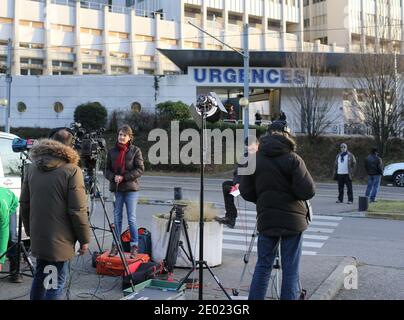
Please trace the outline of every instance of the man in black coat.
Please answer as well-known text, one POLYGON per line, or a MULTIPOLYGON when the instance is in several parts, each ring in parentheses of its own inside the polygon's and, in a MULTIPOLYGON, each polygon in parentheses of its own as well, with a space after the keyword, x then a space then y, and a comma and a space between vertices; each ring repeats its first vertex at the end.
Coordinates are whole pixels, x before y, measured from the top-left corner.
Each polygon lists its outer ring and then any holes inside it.
POLYGON ((370 202, 376 202, 376 196, 380 185, 381 179, 383 172, 383 164, 382 159, 378 156, 378 152, 377 148, 372 148, 371 152, 365 161, 365 168, 368 175, 368 183, 366 191, 366 197, 370 197, 370 202))
POLYGON ((307 215, 308 211, 305 201, 312 198, 315 193, 315 186, 312 178, 306 167, 302 158, 295 153, 296 145, 288 130, 286 121, 277 120, 270 125, 268 134, 261 139, 259 149, 256 155, 256 170, 254 174, 242 176, 240 186, 241 195, 246 200, 256 203, 257 209, 258 251, 258 258, 250 289, 249 300, 264 300, 274 260, 280 244, 280 249, 283 273, 282 278, 281 299, 298 299, 300 294, 299 283, 299 266, 302 247, 302 233, 308 228, 307 215))
MULTIPOLYGON (((222 224, 223 224, 232 229, 235 227, 236 220, 237 216, 237 209, 234 202, 235 198, 232 194, 232 192, 238 189, 240 184, 241 177, 238 173, 238 169, 247 166, 247 163, 242 163, 245 161, 241 161, 241 164, 237 164, 234 170, 233 175, 233 179, 224 181, 222 185, 222 189, 226 212, 224 217, 216 217, 215 220, 222 224)), ((245 145, 247 145, 248 154, 251 155, 257 152, 258 148, 258 139, 254 136, 249 136, 245 142, 245 145)))

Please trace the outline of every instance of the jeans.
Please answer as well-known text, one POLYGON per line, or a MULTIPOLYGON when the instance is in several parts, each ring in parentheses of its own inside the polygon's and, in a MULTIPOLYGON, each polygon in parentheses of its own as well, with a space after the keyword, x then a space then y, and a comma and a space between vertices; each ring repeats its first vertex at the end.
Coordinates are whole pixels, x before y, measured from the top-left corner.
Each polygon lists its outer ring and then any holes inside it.
POLYGON ((271 237, 259 234, 257 247, 258 251, 258 259, 255 268, 252 280, 248 300, 264 300, 265 298, 273 266, 277 251, 278 244, 280 239, 280 246, 282 275, 281 300, 298 300, 300 295, 299 274, 299 268, 302 245, 302 233, 295 236, 281 237, 271 237))
POLYGON ((231 188, 234 186, 233 181, 228 180, 230 181, 224 181, 222 185, 222 188, 225 206, 226 213, 226 217, 234 221, 237 217, 237 210, 234 203, 234 199, 233 195, 230 194, 231 188))
POLYGON ((14 245, 17 244, 18 239, 17 228, 17 214, 12 214, 10 217, 9 229, 9 233, 8 248, 12 247, 8 252, 7 256, 10 260, 14 258, 15 260, 17 257, 17 246, 14 245))
POLYGON ((348 174, 339 174, 337 175, 338 185, 338 189, 339 193, 338 198, 339 201, 343 202, 344 192, 344 185, 348 186, 347 187, 348 201, 354 202, 353 201, 353 195, 352 180, 350 179, 348 174))
POLYGON ((122 232, 123 209, 123 205, 125 204, 128 218, 128 223, 131 237, 130 246, 138 246, 138 234, 136 220, 136 209, 139 195, 138 192, 131 192, 116 192, 115 196, 114 219, 115 231, 119 240, 122 232))
POLYGON ((36 267, 32 284, 30 295, 30 300, 61 300, 64 287, 66 282, 68 267, 68 262, 51 262, 41 259, 37 259, 36 263, 36 267), (46 285, 50 286, 49 289, 45 288, 46 285))
POLYGON ((380 185, 381 179, 381 175, 369 175, 368 178, 368 183, 365 196, 368 197, 370 196, 370 201, 375 201, 376 196, 380 185))

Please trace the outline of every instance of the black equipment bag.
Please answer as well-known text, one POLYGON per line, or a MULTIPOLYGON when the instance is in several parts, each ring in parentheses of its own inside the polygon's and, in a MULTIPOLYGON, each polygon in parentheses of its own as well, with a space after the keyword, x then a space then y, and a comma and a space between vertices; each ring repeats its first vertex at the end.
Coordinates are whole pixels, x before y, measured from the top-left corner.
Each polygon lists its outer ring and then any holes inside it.
MULTIPOLYGON (((163 266, 162 262, 148 262, 146 263, 142 263, 135 272, 130 275, 132 278, 133 284, 135 285, 150 279, 154 279, 157 276, 163 273, 163 266)), ((122 290, 124 290, 131 287, 128 275, 123 278, 122 286, 122 290)))

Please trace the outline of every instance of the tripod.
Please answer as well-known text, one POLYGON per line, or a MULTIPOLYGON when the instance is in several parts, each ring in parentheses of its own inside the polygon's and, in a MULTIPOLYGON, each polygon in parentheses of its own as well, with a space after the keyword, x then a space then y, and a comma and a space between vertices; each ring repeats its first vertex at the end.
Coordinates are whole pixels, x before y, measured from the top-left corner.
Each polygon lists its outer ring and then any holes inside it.
POLYGON ((202 107, 198 110, 201 114, 200 141, 200 204, 199 237, 199 259, 193 266, 189 272, 183 280, 182 279, 181 285, 186 282, 190 275, 195 269, 197 264, 199 267, 199 279, 198 300, 203 300, 203 271, 204 265, 229 300, 232 300, 230 295, 228 294, 218 278, 213 272, 204 259, 203 253, 204 235, 204 129, 206 125, 207 112, 206 107, 208 106, 204 102, 202 107))
MULTIPOLYGON (((187 205, 174 204, 172 209, 170 211, 170 217, 167 226, 166 232, 169 232, 171 226, 171 230, 167 249, 166 256, 163 263, 166 268, 168 272, 172 272, 174 267, 177 260, 179 246, 182 249, 187 258, 191 263, 193 268, 195 265, 195 261, 192 252, 191 246, 187 229, 189 228, 184 217, 184 207, 187 205), (188 251, 187 253, 180 238, 182 232, 184 232, 185 237, 188 251), (175 217, 172 221, 172 215, 175 211, 175 217)), ((177 289, 179 289, 185 281, 181 281, 177 289)))
MULTIPOLYGON (((237 288, 231 290, 234 296, 238 296, 240 292, 240 288, 249 262, 250 256, 254 246, 255 240, 258 234, 257 229, 257 223, 256 223, 253 234, 252 234, 250 243, 246 253, 244 255, 243 259, 244 265, 240 279, 237 288)), ((275 261, 273 265, 273 269, 275 269, 275 274, 273 277, 273 287, 275 291, 276 297, 278 300, 280 297, 280 271, 281 267, 280 262, 280 239, 277 245, 276 252, 275 261)))
POLYGON ((98 155, 95 160, 93 159, 84 163, 86 163, 87 173, 85 177, 85 182, 86 190, 89 194, 91 199, 91 211, 89 211, 89 221, 91 216, 93 207, 93 202, 95 198, 99 198, 102 205, 103 211, 109 227, 109 230, 96 227, 92 225, 91 220, 89 223, 101 254, 102 249, 96 235, 95 230, 99 230, 108 231, 112 233, 113 239, 117 247, 119 255, 125 270, 123 277, 128 276, 131 287, 134 293, 134 285, 132 277, 129 268, 120 239, 120 235, 116 235, 115 229, 109 218, 108 213, 105 202, 100 191, 96 178, 96 172, 98 155))
MULTIPOLYGON (((8 276, 15 275, 18 279, 18 276, 22 276, 33 277, 34 275, 34 267, 31 259, 29 255, 22 240, 22 227, 23 227, 21 214, 19 214, 18 219, 18 231, 17 242, 7 249, 7 251, 3 253, 0 257, 0 259, 8 253, 16 248, 17 252, 16 257, 17 255, 16 262, 16 272, 12 274, 9 272, 0 272, 0 273, 4 274, 8 274, 8 276), (24 259, 27 263, 30 269, 31 274, 26 274, 21 271, 21 252, 23 255, 24 259)), ((20 154, 21 166, 19 166, 21 173, 21 187, 23 183, 25 172, 26 160, 28 157, 27 153, 22 152, 20 154)))

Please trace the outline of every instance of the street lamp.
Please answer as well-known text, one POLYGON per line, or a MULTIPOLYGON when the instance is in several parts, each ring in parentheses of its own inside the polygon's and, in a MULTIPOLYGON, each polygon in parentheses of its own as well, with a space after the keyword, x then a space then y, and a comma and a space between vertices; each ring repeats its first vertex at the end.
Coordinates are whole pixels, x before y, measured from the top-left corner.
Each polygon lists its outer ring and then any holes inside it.
POLYGON ((8 104, 8 100, 5 98, 1 98, 0 101, 0 106, 7 106, 8 104))
POLYGON ((242 108, 248 107, 249 103, 249 102, 248 98, 244 97, 242 97, 239 101, 240 106, 244 107, 242 108))

